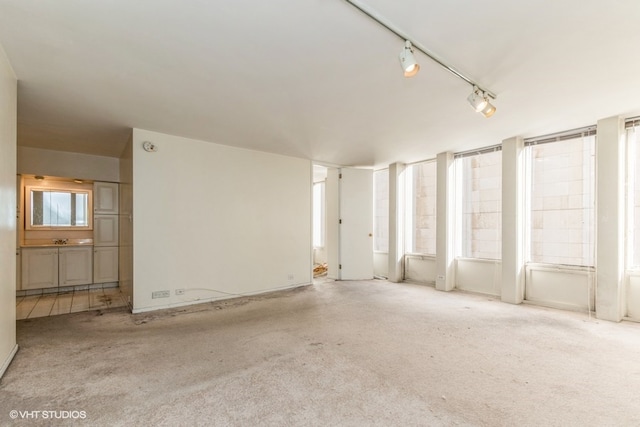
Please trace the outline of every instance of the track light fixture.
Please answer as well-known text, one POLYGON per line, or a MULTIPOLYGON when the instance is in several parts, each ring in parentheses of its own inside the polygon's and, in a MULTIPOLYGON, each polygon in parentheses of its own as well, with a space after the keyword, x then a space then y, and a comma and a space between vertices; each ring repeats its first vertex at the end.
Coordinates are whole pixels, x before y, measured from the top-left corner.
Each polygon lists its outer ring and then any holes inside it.
POLYGON ((484 95, 478 88, 474 86, 473 91, 467 98, 470 104, 475 111, 479 112, 486 107, 487 101, 484 95))
POLYGON ((486 93, 482 91, 475 85, 472 92, 467 99, 470 104, 475 111, 480 113, 484 115, 484 117, 489 118, 495 113, 496 109, 489 101, 489 97, 486 93))
POLYGON ((484 109, 479 112, 486 118, 488 118, 492 116, 496 111, 496 107, 494 106, 487 100, 487 104, 484 109))
POLYGON ((405 46, 402 50, 399 56, 400 61, 405 77, 412 77, 416 75, 419 71, 420 67, 415 58, 413 54, 412 43, 408 40, 405 41, 405 46))
POLYGON ((473 92, 468 98, 469 102, 476 111, 484 115, 484 117, 490 117, 495 113, 496 109, 489 101, 498 98, 495 94, 484 88, 468 77, 453 67, 447 64, 432 53, 422 45, 407 35, 392 24, 388 22, 375 12, 369 9, 357 0, 345 0, 365 15, 375 21, 400 38, 405 42, 405 46, 400 54, 400 60, 405 77, 411 77, 418 73, 420 67, 415 60, 413 53, 415 48, 443 68, 473 87, 473 92))

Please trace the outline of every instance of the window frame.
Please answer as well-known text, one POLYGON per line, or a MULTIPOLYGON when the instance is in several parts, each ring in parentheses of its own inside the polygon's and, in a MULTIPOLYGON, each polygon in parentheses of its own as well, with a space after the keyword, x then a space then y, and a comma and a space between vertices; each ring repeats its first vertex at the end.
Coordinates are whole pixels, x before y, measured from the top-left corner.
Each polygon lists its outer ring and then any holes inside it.
POLYGON ((25 212, 24 216, 25 220, 24 229, 28 231, 49 230, 93 230, 93 191, 88 188, 78 188, 72 185, 65 185, 59 182, 56 187, 51 187, 39 185, 26 185, 24 198, 25 202, 25 212), (87 194, 87 208, 86 213, 87 221, 87 225, 36 225, 32 224, 33 215, 32 194, 33 191, 78 194, 87 194))
POLYGON ((635 245, 635 240, 640 238, 636 233, 640 234, 640 224, 635 224, 635 217, 634 213, 635 207, 635 194, 638 189, 636 184, 640 184, 640 158, 640 121, 640 117, 627 119, 625 122, 626 151, 627 155, 625 180, 626 186, 626 192, 625 199, 626 203, 625 218, 625 231, 627 235, 625 251, 625 270, 630 273, 640 273, 640 263, 634 265, 635 245), (633 141, 630 137, 630 131, 633 131, 634 135, 633 141))
MULTIPOLYGON (((525 179, 525 197, 524 222, 525 226, 524 255, 525 265, 554 266, 573 269, 594 269, 596 262, 596 246, 597 224, 596 206, 597 186, 597 177, 595 153, 596 149, 596 125, 532 138, 524 139, 525 179), (591 248, 591 264, 558 263, 533 260, 532 250, 534 242, 532 236, 533 228, 533 190, 534 186, 533 151, 531 147, 549 144, 566 142, 585 137, 594 137, 592 149, 592 162, 591 169, 592 173, 591 192, 590 191, 592 215, 591 221, 592 225, 589 231, 591 237, 586 242, 582 240, 581 245, 588 244, 591 248)), ((549 212, 554 209, 548 209, 543 211, 549 212)), ((559 210, 569 210, 569 208, 559 210)))

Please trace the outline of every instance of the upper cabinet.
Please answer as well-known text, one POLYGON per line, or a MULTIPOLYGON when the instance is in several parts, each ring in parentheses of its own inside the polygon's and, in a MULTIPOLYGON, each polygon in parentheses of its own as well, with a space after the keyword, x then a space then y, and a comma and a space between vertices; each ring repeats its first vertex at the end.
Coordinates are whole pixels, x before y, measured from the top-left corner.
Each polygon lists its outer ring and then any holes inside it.
POLYGON ((93 198, 94 214, 109 214, 118 215, 118 204, 119 200, 118 189, 118 183, 100 182, 95 182, 94 187, 93 198))
POLYGON ((94 215, 94 246, 118 246, 119 240, 118 222, 120 216, 112 215, 94 215))

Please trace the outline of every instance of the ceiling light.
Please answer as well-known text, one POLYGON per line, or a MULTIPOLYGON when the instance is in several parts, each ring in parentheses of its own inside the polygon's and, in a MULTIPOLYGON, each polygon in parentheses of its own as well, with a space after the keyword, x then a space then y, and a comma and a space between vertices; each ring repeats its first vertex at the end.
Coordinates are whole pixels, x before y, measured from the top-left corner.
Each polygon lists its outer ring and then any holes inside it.
POLYGON ((399 56, 399 57, 404 74, 405 77, 411 77, 417 74, 420 68, 419 64, 417 62, 414 57, 413 52, 412 45, 410 41, 406 39, 405 46, 399 56))
POLYGON ((468 101, 472 107, 476 112, 480 112, 487 106, 488 102, 484 94, 475 86, 472 93, 467 97, 468 101))
POLYGON ((470 104, 475 111, 481 113, 484 117, 488 118, 492 116, 496 111, 496 107, 492 105, 489 101, 489 97, 486 93, 481 91, 478 87, 474 86, 473 91, 468 97, 467 99, 470 104))
POLYGON ((418 50, 428 58, 455 76, 473 87, 473 92, 467 99, 476 112, 483 114, 487 118, 492 116, 497 109, 489 101, 498 98, 495 93, 485 88, 463 73, 447 63, 437 55, 433 53, 418 41, 385 19, 378 13, 362 4, 360 0, 346 0, 346 2, 353 6, 369 18, 375 21, 405 42, 405 46, 400 54, 400 60, 405 77, 411 77, 418 73, 420 67, 414 57, 414 49, 418 50))
POLYGON ((487 99, 486 102, 486 106, 479 112, 484 115, 485 119, 490 117, 495 113, 496 109, 496 107, 491 104, 487 99))

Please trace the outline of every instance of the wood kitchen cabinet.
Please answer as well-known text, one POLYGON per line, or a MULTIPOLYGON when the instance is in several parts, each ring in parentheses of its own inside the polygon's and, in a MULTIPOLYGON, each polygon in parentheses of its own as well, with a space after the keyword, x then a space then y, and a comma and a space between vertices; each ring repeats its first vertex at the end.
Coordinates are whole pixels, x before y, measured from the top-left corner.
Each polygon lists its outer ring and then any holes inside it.
POLYGON ((52 248, 22 248, 21 253, 21 290, 49 288, 58 286, 58 248, 54 247, 52 248))
POLYGON ((92 256, 92 246, 75 246, 69 247, 21 248, 21 290, 50 288, 61 286, 71 286, 91 284, 93 279, 92 256))
POLYGON ((91 284, 93 276, 92 271, 92 247, 88 246, 80 247, 69 247, 59 248, 59 286, 71 286, 91 284))
POLYGON ((94 260, 93 283, 102 283, 117 282, 119 279, 118 275, 119 271, 118 267, 119 257, 119 247, 94 247, 94 260))
POLYGON ((94 246, 118 246, 119 236, 118 228, 119 216, 117 215, 94 215, 94 246))
POLYGON ((118 215, 119 197, 119 183, 103 182, 94 182, 93 199, 94 214, 101 214, 118 215))
POLYGON ((102 283, 117 282, 119 279, 119 215, 118 209, 119 203, 119 184, 115 183, 101 182, 94 182, 94 235, 93 266, 93 283, 102 283))
POLYGON ((93 283, 106 283, 118 281, 118 265, 119 223, 120 217, 118 216, 119 188, 119 184, 111 182, 97 182, 93 184, 94 203, 93 230, 93 283))

